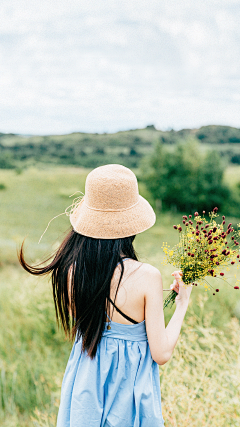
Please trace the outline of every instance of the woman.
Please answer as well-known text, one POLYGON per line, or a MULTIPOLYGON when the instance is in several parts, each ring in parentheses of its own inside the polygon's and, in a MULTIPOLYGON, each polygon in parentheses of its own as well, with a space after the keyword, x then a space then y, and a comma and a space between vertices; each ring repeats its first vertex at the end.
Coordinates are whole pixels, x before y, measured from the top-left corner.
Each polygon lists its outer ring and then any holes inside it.
POLYGON ((177 341, 188 304, 192 287, 185 287, 181 279, 180 272, 173 272, 175 278, 171 288, 177 290, 176 309, 167 327, 164 323, 162 282, 160 272, 153 266, 139 262, 133 247, 134 236, 153 226, 155 222, 155 213, 147 201, 139 195, 137 180, 132 171, 120 165, 107 165, 95 169, 87 176, 84 197, 74 208, 70 216, 70 220, 73 228, 60 246, 51 262, 44 266, 31 266, 25 262, 22 246, 19 256, 22 265, 29 273, 37 275, 51 273, 56 314, 66 333, 75 339, 63 380, 57 427, 159 427, 164 425, 161 408, 161 398, 158 366, 166 363, 170 358, 177 341))

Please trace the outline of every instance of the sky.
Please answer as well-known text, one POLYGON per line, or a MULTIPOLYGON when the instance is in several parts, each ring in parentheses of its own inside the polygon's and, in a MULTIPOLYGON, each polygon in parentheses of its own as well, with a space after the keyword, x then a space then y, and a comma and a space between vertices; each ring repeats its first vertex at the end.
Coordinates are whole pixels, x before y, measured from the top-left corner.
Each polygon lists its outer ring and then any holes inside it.
POLYGON ((116 132, 120 130, 143 128, 151 124, 162 130, 200 127, 211 124, 225 125, 240 127, 240 0, 85 0, 1 0, 0 17, 0 131, 24 134, 61 134, 73 132, 116 132))

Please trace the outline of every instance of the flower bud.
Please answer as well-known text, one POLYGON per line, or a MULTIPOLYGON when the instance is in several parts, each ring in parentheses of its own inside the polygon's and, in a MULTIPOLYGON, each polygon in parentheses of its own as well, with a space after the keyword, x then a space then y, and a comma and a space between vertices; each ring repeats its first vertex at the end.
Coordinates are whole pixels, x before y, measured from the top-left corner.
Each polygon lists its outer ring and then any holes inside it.
POLYGON ((223 221, 223 225, 225 225, 225 221, 223 221))
POLYGON ((216 289, 216 292, 219 292, 219 289, 216 289))
POLYGON ((192 218, 192 215, 189 215, 189 218, 192 218))
POLYGON ((198 212, 195 212, 194 214, 195 218, 197 216, 199 216, 198 212))
POLYGON ((177 226, 175 225, 172 226, 174 227, 172 228, 177 229, 177 226))
POLYGON ((220 275, 223 276, 224 276, 224 273, 221 272, 220 275))
POLYGON ((234 286, 234 289, 239 289, 239 286, 234 286))

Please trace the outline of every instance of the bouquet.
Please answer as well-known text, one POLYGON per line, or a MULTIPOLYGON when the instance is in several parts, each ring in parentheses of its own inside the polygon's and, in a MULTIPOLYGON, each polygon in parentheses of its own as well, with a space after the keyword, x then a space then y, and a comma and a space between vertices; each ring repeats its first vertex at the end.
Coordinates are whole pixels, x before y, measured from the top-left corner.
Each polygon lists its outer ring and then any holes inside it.
MULTIPOLYGON (((238 239, 240 236, 240 224, 238 224, 238 230, 234 230, 231 222, 225 228, 225 216, 222 216, 222 221, 219 225, 214 218, 220 216, 217 214, 218 208, 216 207, 209 214, 209 221, 204 217, 205 210, 202 217, 196 211, 192 222, 192 215, 187 216, 183 215, 183 225, 172 225, 179 233, 179 243, 172 248, 169 247, 167 243, 163 243, 162 248, 165 254, 164 264, 170 263, 182 271, 182 280, 187 285, 192 284, 196 286, 199 284, 204 286, 206 292, 213 286, 206 280, 207 276, 217 277, 223 279, 224 274, 222 271, 223 267, 227 267, 233 265, 240 261, 238 248, 239 244, 238 239)), ((165 298, 163 307, 172 306, 178 293, 173 290, 165 298)), ((237 280, 233 289, 239 289, 239 280, 237 280)), ((215 289, 213 295, 220 290, 215 289)))

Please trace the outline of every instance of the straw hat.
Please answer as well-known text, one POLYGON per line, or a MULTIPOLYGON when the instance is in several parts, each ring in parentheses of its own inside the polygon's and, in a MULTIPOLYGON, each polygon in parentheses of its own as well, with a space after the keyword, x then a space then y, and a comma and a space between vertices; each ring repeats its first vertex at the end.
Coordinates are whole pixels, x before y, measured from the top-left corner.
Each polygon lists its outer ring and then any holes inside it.
POLYGON ((156 217, 154 211, 146 199, 139 195, 137 179, 134 173, 129 169, 121 165, 115 164, 110 164, 93 169, 87 176, 85 187, 85 195, 70 215, 70 221, 75 231, 83 235, 94 238, 105 239, 115 239, 127 237, 143 232, 155 224, 156 217))

